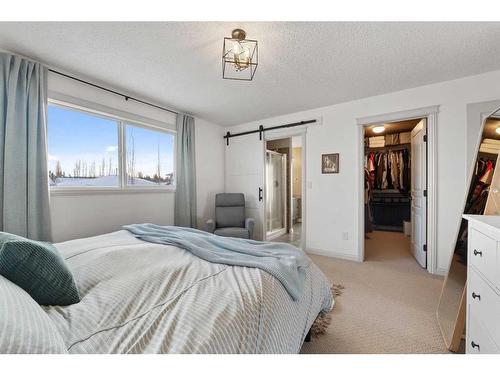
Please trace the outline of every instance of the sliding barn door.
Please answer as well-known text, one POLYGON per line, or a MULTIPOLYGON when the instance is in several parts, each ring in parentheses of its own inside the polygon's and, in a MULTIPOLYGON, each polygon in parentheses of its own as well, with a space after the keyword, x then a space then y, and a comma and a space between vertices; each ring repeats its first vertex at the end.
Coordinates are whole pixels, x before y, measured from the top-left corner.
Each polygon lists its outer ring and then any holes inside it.
POLYGON ((255 219, 255 226, 253 239, 260 240, 264 240, 264 211, 265 207, 264 194, 264 164, 265 142, 259 139, 259 134, 257 133, 231 138, 229 140, 229 145, 225 146, 225 163, 226 167, 225 182, 225 192, 230 193, 244 193, 246 205, 246 216, 255 219))
POLYGON ((426 130, 426 123, 423 118, 411 132, 411 223, 412 227, 411 244, 411 250, 418 263, 425 269, 427 265, 426 246, 426 232, 427 216, 426 212, 427 204, 426 192, 427 186, 427 158, 425 138, 426 130))

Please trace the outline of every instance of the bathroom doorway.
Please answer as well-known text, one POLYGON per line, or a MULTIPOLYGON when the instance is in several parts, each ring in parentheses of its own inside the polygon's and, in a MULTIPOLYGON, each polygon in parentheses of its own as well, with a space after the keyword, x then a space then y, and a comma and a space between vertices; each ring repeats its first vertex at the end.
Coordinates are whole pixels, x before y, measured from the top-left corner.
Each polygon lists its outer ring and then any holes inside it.
POLYGON ((266 240, 276 242, 286 242, 298 247, 302 247, 302 219, 303 211, 302 207, 303 173, 302 163, 303 159, 302 135, 283 138, 266 140, 265 176, 266 194, 266 240))

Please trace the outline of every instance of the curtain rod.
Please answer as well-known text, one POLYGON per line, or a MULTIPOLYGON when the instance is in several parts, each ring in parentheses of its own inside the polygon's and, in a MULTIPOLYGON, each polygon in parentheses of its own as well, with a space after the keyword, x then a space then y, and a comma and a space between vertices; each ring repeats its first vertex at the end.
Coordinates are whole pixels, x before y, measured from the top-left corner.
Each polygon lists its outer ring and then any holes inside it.
POLYGON ((260 125, 258 129, 254 130, 246 131, 238 133, 231 134, 229 131, 222 137, 227 140, 226 141, 226 145, 229 145, 229 139, 235 137, 251 134, 255 133, 259 133, 259 139, 262 140, 262 133, 266 131, 278 129, 294 127, 317 122, 317 120, 306 120, 308 121, 303 121, 292 123, 276 126, 265 128, 261 125, 260 125))
POLYGON ((145 101, 119 92, 99 85, 90 82, 53 69, 48 68, 50 72, 51 72, 65 77, 79 82, 102 90, 125 98, 126 101, 130 100, 152 107, 165 111, 178 115, 179 113, 173 110, 154 104, 145 101))

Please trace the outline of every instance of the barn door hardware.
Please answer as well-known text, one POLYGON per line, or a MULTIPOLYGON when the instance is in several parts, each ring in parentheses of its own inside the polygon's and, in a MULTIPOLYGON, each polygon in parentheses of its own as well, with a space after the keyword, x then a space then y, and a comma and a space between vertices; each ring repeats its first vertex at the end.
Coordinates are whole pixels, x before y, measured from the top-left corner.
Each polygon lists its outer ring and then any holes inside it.
POLYGON ((231 138, 246 135, 255 133, 259 133, 259 139, 262 140, 263 138, 263 133, 266 131, 278 129, 287 128, 304 125, 308 124, 315 123, 318 121, 314 119, 315 120, 309 120, 292 123, 276 126, 265 128, 261 125, 260 125, 258 129, 237 133, 232 134, 228 131, 225 136, 222 137, 227 140, 226 141, 226 145, 229 145, 229 138, 231 138))

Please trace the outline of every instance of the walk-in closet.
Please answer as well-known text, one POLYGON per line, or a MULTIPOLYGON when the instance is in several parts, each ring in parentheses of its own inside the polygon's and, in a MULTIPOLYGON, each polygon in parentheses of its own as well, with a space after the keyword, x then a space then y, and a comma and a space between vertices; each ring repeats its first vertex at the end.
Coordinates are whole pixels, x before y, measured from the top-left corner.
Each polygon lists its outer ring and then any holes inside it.
POLYGON ((422 267, 426 267, 426 197, 427 193, 426 178, 426 119, 413 119, 411 120, 366 126, 364 132, 365 204, 365 258, 380 256, 389 258, 404 255, 411 253, 422 267))

